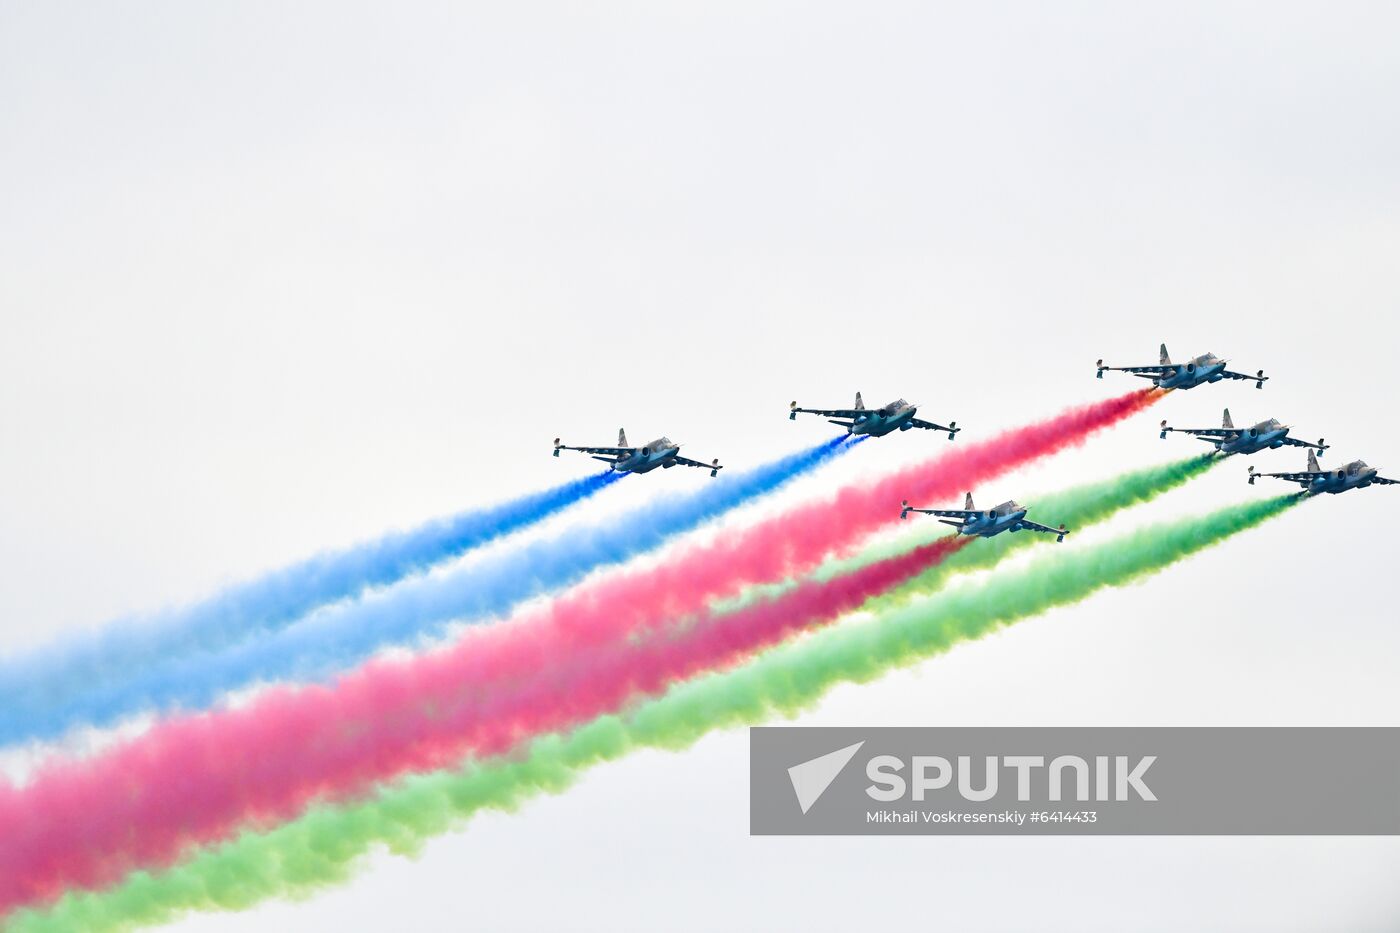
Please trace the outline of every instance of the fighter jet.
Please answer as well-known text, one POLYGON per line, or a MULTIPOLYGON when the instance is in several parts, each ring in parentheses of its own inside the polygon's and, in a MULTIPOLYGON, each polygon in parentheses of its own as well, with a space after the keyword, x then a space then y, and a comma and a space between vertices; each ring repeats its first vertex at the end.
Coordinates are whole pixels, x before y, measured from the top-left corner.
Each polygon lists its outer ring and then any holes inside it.
POLYGON ((1255 376, 1226 370, 1226 361, 1208 353, 1182 364, 1172 364, 1166 347, 1163 343, 1160 348, 1160 363, 1156 366, 1106 367, 1102 359, 1097 361, 1097 378, 1103 378, 1104 371, 1121 371, 1152 380, 1154 385, 1164 389, 1189 389, 1202 384, 1218 382, 1224 379, 1256 381, 1256 388, 1262 388, 1262 383, 1268 379, 1261 368, 1255 376))
POLYGON ((716 458, 709 464, 679 456, 680 445, 665 437, 661 437, 639 448, 629 446, 623 429, 619 429, 617 447, 572 447, 563 445, 560 438, 555 438, 553 456, 558 457, 561 450, 576 450, 590 455, 595 459, 608 463, 612 471, 635 473, 645 473, 657 468, 669 469, 677 465, 709 469, 713 478, 722 467, 716 458))
POLYGON ((906 499, 902 502, 901 519, 905 519, 910 512, 939 516, 941 522, 955 527, 960 535, 991 537, 1006 531, 1032 530, 1045 533, 1055 534, 1057 543, 1062 542, 1068 531, 1063 523, 1056 529, 1026 520, 1027 509, 1014 501, 1007 501, 988 511, 977 511, 974 505, 972 494, 967 492, 964 510, 923 509, 911 507, 906 499))
POLYGON ((1249 482, 1252 486, 1259 477, 1272 477, 1299 484, 1304 490, 1306 495, 1315 495, 1323 493, 1337 494, 1356 488, 1365 488, 1373 484, 1388 485, 1398 485, 1399 481, 1378 476, 1378 468, 1371 467, 1361 460, 1357 460, 1331 471, 1322 471, 1313 452, 1309 449, 1307 470, 1294 473, 1256 473, 1253 466, 1249 467, 1249 482))
POLYGON ((811 413, 825 417, 832 423, 844 427, 849 435, 883 436, 897 430, 906 431, 912 428, 919 428, 947 432, 951 441, 960 430, 954 421, 945 426, 915 418, 917 407, 901 398, 876 409, 866 409, 861 394, 857 391, 853 409, 825 410, 799 408, 797 402, 793 401, 790 406, 790 420, 796 420, 797 413, 811 413))
POLYGON ((1315 449, 1320 453, 1328 448, 1323 438, 1315 444, 1288 436, 1291 428, 1275 419, 1269 419, 1247 428, 1235 428, 1228 408, 1223 411, 1222 428, 1180 429, 1169 427, 1166 419, 1161 422, 1160 438, 1165 439, 1168 432, 1186 433, 1213 444, 1217 451, 1227 456, 1233 454, 1252 454, 1267 448, 1275 449, 1288 445, 1315 449))

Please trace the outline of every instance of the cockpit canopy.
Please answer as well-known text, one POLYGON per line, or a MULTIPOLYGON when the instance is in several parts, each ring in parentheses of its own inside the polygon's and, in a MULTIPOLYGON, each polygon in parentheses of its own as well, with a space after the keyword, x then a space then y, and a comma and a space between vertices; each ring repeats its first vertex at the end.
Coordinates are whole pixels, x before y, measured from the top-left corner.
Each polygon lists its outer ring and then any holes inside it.
POLYGON ((902 397, 891 402, 885 406, 885 409, 889 411, 896 411, 908 407, 908 402, 902 397))
POLYGON ((647 445, 652 452, 671 449, 676 446, 669 438, 663 436, 653 441, 647 445))

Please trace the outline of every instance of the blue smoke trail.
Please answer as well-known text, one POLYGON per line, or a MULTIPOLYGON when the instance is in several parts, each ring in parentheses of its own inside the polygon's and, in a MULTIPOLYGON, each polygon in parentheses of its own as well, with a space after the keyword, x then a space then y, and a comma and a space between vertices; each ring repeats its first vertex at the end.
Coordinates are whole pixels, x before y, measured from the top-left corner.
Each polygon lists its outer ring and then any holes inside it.
POLYGON ((546 591, 572 584, 599 567, 623 562, 750 500, 769 492, 859 443, 843 436, 743 473, 724 474, 689 495, 660 497, 620 517, 612 517, 590 526, 567 529, 556 539, 532 542, 439 577, 416 577, 356 601, 328 606, 290 626, 263 637, 247 639, 223 651, 178 657, 120 671, 126 676, 56 702, 42 692, 12 697, 0 694, 0 743, 54 737, 76 724, 105 725, 141 711, 204 707, 223 693, 255 683, 281 679, 322 680, 361 661, 382 647, 407 644, 439 633, 451 622, 484 620, 546 591))
MULTIPOLYGON (((55 644, 0 663, 0 708, 8 721, 16 697, 40 697, 45 704, 60 703, 77 694, 89 691, 108 676, 125 677, 133 670, 190 653, 214 651, 253 635, 283 629, 314 609, 403 578, 529 526, 592 496, 622 477, 622 473, 602 472, 490 507, 463 512, 342 550, 323 554, 230 587, 198 603, 142 619, 116 621, 88 640, 55 644)), ((0 730, 0 742, 11 734, 8 728, 0 730)))

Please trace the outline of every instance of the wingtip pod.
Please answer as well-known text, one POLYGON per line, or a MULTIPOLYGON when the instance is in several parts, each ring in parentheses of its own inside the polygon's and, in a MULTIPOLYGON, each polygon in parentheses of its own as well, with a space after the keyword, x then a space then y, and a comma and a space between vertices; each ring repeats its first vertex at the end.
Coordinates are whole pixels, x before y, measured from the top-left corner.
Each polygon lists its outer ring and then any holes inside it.
POLYGON ((1328 448, 1330 446, 1325 444, 1325 438, 1319 438, 1318 445, 1318 453, 1320 457, 1328 448))
POLYGON ((795 421, 798 408, 798 402, 794 399, 790 404, 790 412, 789 419, 795 421))
POLYGON ((910 509, 909 503, 907 499, 901 501, 901 511, 900 516, 901 520, 907 519, 907 515, 910 509))
POLYGON ((1169 430, 1171 430, 1168 426, 1167 420, 1163 419, 1160 423, 1160 431, 1159 438, 1165 439, 1169 430))
POLYGON ((1256 379, 1256 389, 1262 389, 1263 382, 1269 378, 1264 375, 1264 369, 1257 370, 1256 379))
POLYGON ((1059 532, 1056 539, 1056 543, 1062 543, 1065 537, 1069 532, 1065 524, 1061 523, 1058 530, 1059 532))
POLYGON ((1254 467, 1252 464, 1248 466, 1248 482, 1251 486, 1255 484, 1256 476, 1254 467))
POLYGON ((1104 370, 1104 360, 1101 358, 1096 361, 1097 378, 1102 379, 1104 370))
POLYGON ((712 478, 717 476, 718 470, 723 468, 720 464, 717 458, 712 460, 710 475, 712 478))
POLYGON ((949 422, 948 431, 948 438, 950 441, 954 440, 957 434, 962 428, 957 427, 957 423, 955 420, 949 422))
POLYGON ((558 457, 562 444, 561 438, 557 437, 554 440, 553 456, 558 457))

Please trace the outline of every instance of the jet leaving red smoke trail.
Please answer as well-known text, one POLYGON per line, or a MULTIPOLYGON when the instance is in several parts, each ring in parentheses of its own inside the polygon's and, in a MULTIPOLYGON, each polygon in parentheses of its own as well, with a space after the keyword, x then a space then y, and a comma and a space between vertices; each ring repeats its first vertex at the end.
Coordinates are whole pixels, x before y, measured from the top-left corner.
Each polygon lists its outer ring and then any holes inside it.
POLYGON ((58 894, 66 886, 94 887, 114 882, 132 868, 168 864, 189 846, 223 839, 241 825, 287 819, 316 799, 364 792, 375 780, 452 763, 467 750, 498 751, 525 735, 588 718, 638 693, 656 692, 670 679, 727 664, 805 624, 830 619, 942 557, 925 547, 822 584, 808 583, 782 596, 674 633, 661 632, 639 642, 631 636, 700 610, 713 598, 810 568, 832 549, 848 545, 896 517, 900 498, 934 501, 1074 443, 1150 404, 1159 394, 1149 389, 1092 405, 952 451, 867 486, 848 486, 826 501, 806 504, 705 545, 681 549, 658 567, 618 574, 565 594, 549 605, 502 625, 471 631, 452 649, 405 661, 370 664, 330 687, 273 689, 247 708, 169 721, 95 759, 51 765, 26 788, 0 791, 0 911, 58 894))

